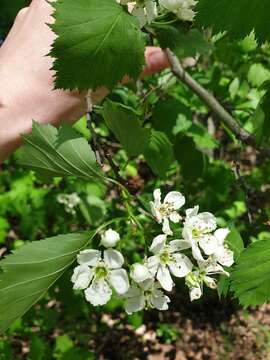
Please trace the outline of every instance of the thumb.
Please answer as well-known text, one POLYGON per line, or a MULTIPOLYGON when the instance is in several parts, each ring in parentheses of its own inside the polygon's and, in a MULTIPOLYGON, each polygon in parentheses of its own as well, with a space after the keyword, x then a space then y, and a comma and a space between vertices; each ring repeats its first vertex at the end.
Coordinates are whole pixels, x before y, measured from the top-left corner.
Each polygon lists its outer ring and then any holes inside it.
POLYGON ((157 47, 152 47, 150 46, 146 48, 145 54, 146 64, 142 74, 142 77, 158 72, 159 72, 170 66, 168 59, 166 55, 161 49, 157 47))

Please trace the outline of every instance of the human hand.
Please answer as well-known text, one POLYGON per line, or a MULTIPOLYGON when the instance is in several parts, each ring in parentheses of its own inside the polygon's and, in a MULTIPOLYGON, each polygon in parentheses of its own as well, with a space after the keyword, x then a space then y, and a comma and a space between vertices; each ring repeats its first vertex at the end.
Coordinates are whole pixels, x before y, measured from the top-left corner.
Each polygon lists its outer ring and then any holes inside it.
MULTIPOLYGON (((50 123, 56 125, 61 121, 73 122, 79 118, 85 111, 84 95, 77 92, 72 92, 53 89, 53 81, 54 73, 51 69, 53 61, 48 55, 55 36, 47 24, 53 22, 51 5, 45 0, 33 0, 30 6, 20 11, 10 32, 0 51, 0 81, 1 85, 0 94, 0 162, 4 160, 10 153, 20 145, 20 134, 30 131, 33 119, 43 123, 50 123)), ((142 77, 161 70, 168 66, 168 61, 164 53, 159 48, 149 47, 145 50, 146 64, 142 77)), ((93 102, 100 101, 107 93, 106 89, 102 88, 93 93, 93 102)))

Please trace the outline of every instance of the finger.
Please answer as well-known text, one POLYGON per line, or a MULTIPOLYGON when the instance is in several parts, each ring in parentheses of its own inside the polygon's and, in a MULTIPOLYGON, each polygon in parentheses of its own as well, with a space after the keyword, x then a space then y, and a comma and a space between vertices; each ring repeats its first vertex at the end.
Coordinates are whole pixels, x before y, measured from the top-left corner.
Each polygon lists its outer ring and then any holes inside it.
POLYGON ((166 68, 170 67, 170 65, 168 59, 166 55, 160 48, 150 46, 146 48, 145 54, 146 64, 142 74, 142 77, 164 70, 166 68))

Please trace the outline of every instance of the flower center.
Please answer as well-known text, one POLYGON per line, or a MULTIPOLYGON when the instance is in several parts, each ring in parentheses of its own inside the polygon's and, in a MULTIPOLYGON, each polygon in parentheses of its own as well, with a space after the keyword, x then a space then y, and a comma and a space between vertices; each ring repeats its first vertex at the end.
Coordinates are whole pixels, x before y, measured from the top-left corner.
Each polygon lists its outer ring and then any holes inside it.
POLYGON ((161 205, 159 209, 160 214, 164 217, 168 217, 174 210, 173 205, 170 203, 165 203, 161 205))
POLYGON ((166 265, 169 262, 171 257, 169 252, 166 250, 164 250, 159 256, 160 262, 162 265, 166 265))
POLYGON ((192 231, 192 236, 193 238, 197 238, 201 236, 202 232, 197 228, 193 228, 192 231))
POLYGON ((104 265, 98 265, 95 269, 95 279, 98 280, 105 278, 108 274, 108 271, 104 265))

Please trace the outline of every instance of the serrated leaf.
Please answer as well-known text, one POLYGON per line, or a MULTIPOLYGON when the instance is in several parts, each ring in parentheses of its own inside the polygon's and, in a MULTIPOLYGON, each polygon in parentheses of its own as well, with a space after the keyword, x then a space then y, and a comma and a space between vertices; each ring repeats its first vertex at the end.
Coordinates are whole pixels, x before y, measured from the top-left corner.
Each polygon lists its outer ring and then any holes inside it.
POLYGON ((118 103, 107 100, 103 107, 103 116, 105 120, 107 125, 130 156, 136 156, 142 153, 147 143, 150 136, 150 130, 143 128, 140 122, 138 114, 131 108, 118 103))
POLYGON ((251 120, 253 125, 253 133, 255 134, 257 142, 260 144, 264 141, 265 141, 269 140, 270 136, 270 119, 269 115, 270 111, 270 89, 268 88, 265 94, 262 99, 258 105, 254 114, 251 120))
POLYGON ((176 25, 165 25, 159 22, 154 28, 161 47, 164 49, 169 48, 180 58, 191 56, 194 57, 197 53, 202 54, 206 53, 214 47, 210 43, 206 41, 201 32, 197 29, 192 29, 188 31, 182 28, 182 26, 178 24, 176 25))
POLYGON ((50 125, 33 122, 32 133, 23 136, 24 144, 21 150, 19 161, 21 165, 37 172, 42 178, 47 179, 58 176, 75 176, 87 180, 101 177, 102 175, 98 167, 94 154, 86 140, 78 135, 69 125, 64 124, 59 130, 50 125))
POLYGON ((238 39, 243 38, 251 33, 252 30, 255 30, 255 34, 260 43, 270 40, 269 23, 270 4, 269 0, 221 0, 199 0, 196 7, 197 15, 195 20, 197 24, 206 27, 212 27, 215 34, 221 31, 227 31, 231 39, 238 39))
POLYGON ((25 314, 30 308, 34 304, 38 301, 75 260, 78 252, 87 245, 93 235, 88 233, 82 234, 74 234, 62 235, 30 243, 23 246, 0 262, 0 266, 3 271, 0 275, 0 332, 5 331, 14 320, 25 314))
POLYGON ((244 250, 239 257, 237 265, 231 275, 231 288, 235 295, 239 300, 240 303, 245 306, 253 306, 262 304, 270 299, 270 240, 262 240, 254 243, 244 250))
POLYGON ((146 160, 153 172, 161 177, 164 177, 172 164, 174 160, 173 148, 171 143, 165 134, 165 133, 153 130, 152 131, 147 146, 143 153, 146 160))
POLYGON ((244 245, 243 240, 240 234, 237 229, 234 226, 230 228, 230 232, 226 238, 226 242, 231 250, 233 251, 234 255, 234 260, 237 261, 240 255, 244 249, 244 245))
POLYGON ((126 9, 113 0, 59 0, 53 3, 55 10, 55 23, 52 28, 58 37, 55 41, 50 55, 55 58, 54 69, 57 75, 55 84, 57 88, 86 90, 91 89, 95 90, 98 86, 105 86, 111 90, 126 74, 135 79, 140 75, 144 62, 144 39, 137 19, 128 13, 126 9))

